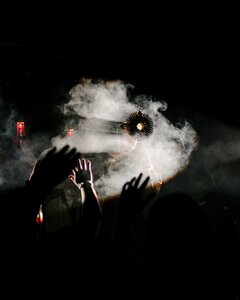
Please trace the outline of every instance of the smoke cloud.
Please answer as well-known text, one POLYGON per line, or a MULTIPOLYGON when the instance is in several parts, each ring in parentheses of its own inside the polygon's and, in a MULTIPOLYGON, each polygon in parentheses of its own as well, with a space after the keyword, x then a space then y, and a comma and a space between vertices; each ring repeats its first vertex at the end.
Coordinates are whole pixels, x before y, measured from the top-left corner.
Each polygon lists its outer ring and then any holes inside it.
MULTIPOLYGON (((76 129, 72 137, 62 134, 51 139, 48 133, 35 134, 25 137, 21 146, 17 146, 16 133, 16 121, 18 121, 18 113, 0 97, 0 190, 21 186, 28 177, 40 153, 53 145, 59 147, 68 144, 77 148, 83 156, 91 160, 93 164, 93 172, 97 191, 102 198, 120 192, 123 184, 141 172, 146 176, 150 174, 152 182, 162 181, 168 181, 161 193, 178 191, 185 193, 198 200, 209 192, 218 191, 239 196, 240 192, 240 130, 197 112, 191 112, 191 126, 188 122, 175 126, 163 115, 167 108, 167 103, 143 95, 131 96, 133 86, 127 85, 120 81, 94 83, 90 80, 85 80, 70 91, 70 99, 62 108, 63 129, 72 128, 76 129), (152 135, 148 138, 136 139, 120 128, 120 123, 126 121, 130 114, 139 110, 145 111, 153 120, 154 126, 152 135), (198 138, 196 132, 193 128, 197 128, 198 138)), ((30 124, 25 120, 26 129, 30 124)))
POLYGON ((13 109, 12 105, 7 105, 3 100, 0 94, 0 191, 7 191, 10 189, 22 186, 27 179, 31 171, 37 160, 39 153, 43 151, 45 147, 49 147, 50 143, 50 138, 47 138, 47 135, 35 135, 32 137, 23 137, 21 143, 18 138, 16 132, 16 122, 19 121, 17 111, 13 109))
MULTIPOLYGON (((132 98, 130 92, 133 87, 120 81, 102 82, 94 83, 91 79, 83 81, 74 87, 70 92, 70 101, 63 106, 62 111, 63 115, 68 118, 64 128, 74 127, 75 131, 74 135, 70 137, 56 136, 52 141, 53 145, 59 147, 68 144, 77 148, 82 154, 97 153, 107 153, 108 157, 104 165, 106 169, 102 173, 96 181, 97 190, 101 197, 105 197, 120 192, 123 184, 134 176, 138 176, 141 171, 146 176, 150 176, 152 182, 165 181, 185 168, 188 164, 190 160, 191 154, 197 145, 196 133, 190 124, 186 122, 180 126, 176 127, 163 115, 162 111, 167 110, 167 105, 165 102, 157 101, 148 96, 140 95, 132 98), (120 124, 126 121, 130 114, 140 110, 147 114, 152 118, 154 125, 152 136, 145 138, 137 139, 121 129, 120 124)), ((99 167, 103 168, 103 164, 99 167)))
POLYGON ((209 139, 208 144, 204 146, 202 153, 203 153, 203 164, 210 175, 214 184, 216 189, 227 194, 239 197, 240 191, 240 180, 239 182, 240 174, 240 133, 239 129, 233 127, 225 124, 220 123, 215 120, 211 120, 211 123, 209 120, 209 133, 208 131, 209 139))

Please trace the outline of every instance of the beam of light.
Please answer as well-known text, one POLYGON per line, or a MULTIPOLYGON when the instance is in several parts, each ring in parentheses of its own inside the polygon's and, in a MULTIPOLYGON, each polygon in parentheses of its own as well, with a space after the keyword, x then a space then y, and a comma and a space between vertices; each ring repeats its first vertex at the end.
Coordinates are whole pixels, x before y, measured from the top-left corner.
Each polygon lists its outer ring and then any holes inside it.
MULTIPOLYGON (((153 166, 149 151, 144 141, 142 140, 141 139, 141 143, 144 148, 148 162, 149 166, 149 170, 151 185, 153 189, 157 192, 159 192, 162 186, 163 182, 162 178, 161 173, 160 171, 156 172, 153 166)), ((157 163, 159 163, 158 161, 157 163)))
MULTIPOLYGON (((65 117, 72 119, 75 115, 79 117, 77 121, 74 133, 70 140, 66 137, 58 136, 52 139, 53 146, 60 147, 68 143, 72 146, 76 147, 82 154, 94 153, 96 154, 96 164, 93 160, 93 166, 95 170, 100 170, 101 174, 94 183, 101 199, 120 193, 124 183, 141 173, 147 176, 151 173, 152 186, 162 187, 162 183, 173 177, 187 167, 188 163, 190 162, 191 154, 197 145, 197 134, 190 124, 186 122, 181 126, 175 127, 160 111, 166 109, 166 104, 159 101, 152 101, 149 96, 136 96, 135 99, 129 99, 128 90, 129 86, 120 81, 110 82, 95 82, 88 80, 77 85, 70 91, 70 101, 63 106, 62 111, 65 117), (107 153, 108 157, 104 163, 97 156, 103 153, 107 153), (144 144, 138 141, 144 139, 144 144)), ((70 127, 65 123, 65 128, 70 127)))

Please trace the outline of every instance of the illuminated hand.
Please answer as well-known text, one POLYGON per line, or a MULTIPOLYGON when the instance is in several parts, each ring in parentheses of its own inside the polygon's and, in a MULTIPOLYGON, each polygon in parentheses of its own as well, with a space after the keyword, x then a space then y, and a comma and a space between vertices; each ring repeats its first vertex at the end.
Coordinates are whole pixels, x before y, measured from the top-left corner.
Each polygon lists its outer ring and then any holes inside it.
POLYGON ((79 159, 78 162, 78 166, 76 167, 72 170, 72 174, 69 177, 78 188, 81 188, 83 183, 86 182, 93 184, 93 177, 91 167, 91 161, 84 159, 79 159))

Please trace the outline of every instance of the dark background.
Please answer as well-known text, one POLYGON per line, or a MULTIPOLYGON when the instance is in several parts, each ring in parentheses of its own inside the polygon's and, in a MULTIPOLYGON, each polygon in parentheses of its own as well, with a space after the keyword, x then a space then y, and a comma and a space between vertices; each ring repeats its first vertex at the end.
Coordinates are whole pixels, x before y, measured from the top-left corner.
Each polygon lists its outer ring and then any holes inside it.
POLYGON ((188 111, 200 112, 239 128, 238 107, 237 69, 238 69, 236 27, 233 8, 228 7, 182 4, 174 7, 167 1, 162 1, 155 7, 149 4, 131 8, 122 4, 99 6, 91 4, 87 7, 79 6, 59 6, 55 8, 32 7, 8 9, 3 15, 2 25, 0 29, 0 90, 6 106, 11 106, 31 124, 29 131, 48 130, 56 128, 58 110, 56 106, 64 102, 68 91, 82 77, 109 79, 118 79, 134 84, 136 93, 153 95, 166 101, 169 106, 168 112, 170 119, 172 111, 175 116, 189 117, 188 111))
MULTIPOLYGON (((152 95, 168 103, 168 110, 164 113, 173 122, 188 120, 199 133, 201 141, 211 144, 209 136, 214 137, 215 131, 209 120, 217 120, 236 129, 240 128, 239 111, 239 54, 236 9, 230 5, 196 3, 192 4, 180 3, 177 7, 166 1, 159 1, 155 7, 150 4, 137 5, 132 9, 124 3, 112 3, 106 6, 90 3, 89 7, 83 7, 82 3, 45 8, 40 4, 34 2, 34 7, 23 8, 21 3, 21 11, 15 5, 6 11, 1 10, 0 42, 0 95, 3 102, 0 115, 3 119, 8 117, 12 110, 16 111, 18 119, 25 119, 28 136, 40 132, 50 133, 54 136, 59 133, 61 120, 58 107, 66 101, 68 91, 83 77, 98 79, 119 79, 135 85, 135 94, 152 95)), ((239 172, 240 162, 238 158, 214 171, 220 176, 215 176, 218 185, 226 186, 224 195, 218 195, 210 184, 210 178, 203 155, 204 151, 200 148, 183 179, 173 180, 165 187, 172 191, 177 185, 187 189, 198 187, 198 181, 213 191, 213 198, 207 198, 207 208, 214 226, 215 259, 217 263, 234 262, 236 252, 239 261, 240 208, 239 203, 239 172), (234 222, 236 237, 232 238, 230 227, 234 222), (238 191, 231 199, 232 189, 238 191)), ((216 140, 221 141, 221 127, 217 134, 216 140)), ((223 276, 229 276, 230 271, 223 276)))

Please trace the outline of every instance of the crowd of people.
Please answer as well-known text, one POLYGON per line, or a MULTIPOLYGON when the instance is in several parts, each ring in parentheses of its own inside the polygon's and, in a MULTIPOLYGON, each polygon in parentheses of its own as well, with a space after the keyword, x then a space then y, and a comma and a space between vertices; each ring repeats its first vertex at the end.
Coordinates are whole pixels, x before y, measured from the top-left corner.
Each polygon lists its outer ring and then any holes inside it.
MULTIPOLYGON (((234 270, 238 265, 238 257, 236 253, 236 261, 223 264, 216 263, 214 251, 214 226, 206 208, 196 202, 188 196, 174 193, 163 196, 152 189, 149 183, 150 178, 141 173, 124 184, 121 194, 114 202, 115 209, 108 209, 112 204, 103 202, 99 199, 94 183, 91 161, 82 157, 75 148, 70 148, 68 145, 60 149, 53 148, 38 160, 29 178, 23 186, 8 192, 1 200, 1 215, 2 289, 6 289, 3 299, 11 299, 13 295, 33 299, 81 299, 87 296, 110 297, 143 297, 165 299, 209 299, 238 299, 238 285, 234 270), (68 211, 68 222, 57 222, 62 208, 55 210, 54 193, 64 181, 74 192, 69 194, 71 204, 68 211), (111 219, 108 214, 113 214, 111 219), (110 225, 109 219, 113 220, 110 225)), ((227 234, 234 235, 234 230, 228 229, 227 234)))

